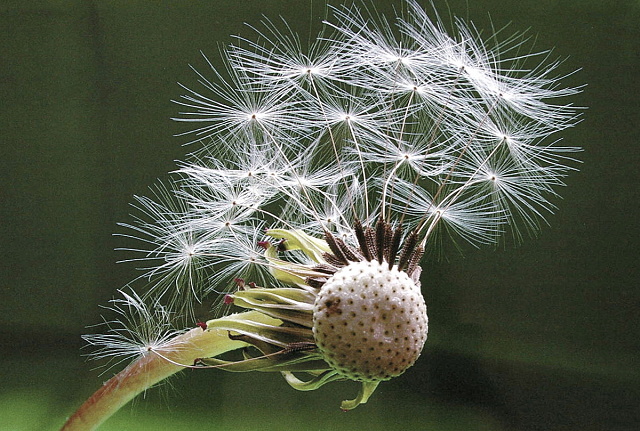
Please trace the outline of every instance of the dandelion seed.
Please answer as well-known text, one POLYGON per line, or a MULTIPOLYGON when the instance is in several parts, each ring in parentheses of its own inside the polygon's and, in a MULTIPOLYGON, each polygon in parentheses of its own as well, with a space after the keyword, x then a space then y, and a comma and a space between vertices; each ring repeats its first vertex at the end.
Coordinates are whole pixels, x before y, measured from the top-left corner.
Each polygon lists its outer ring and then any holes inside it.
POLYGON ((105 308, 117 317, 105 321, 98 326, 107 328, 105 333, 87 335, 83 337, 94 350, 88 355, 91 359, 106 360, 107 370, 124 362, 128 362, 145 356, 156 350, 180 349, 180 344, 175 341, 176 336, 185 331, 175 329, 173 320, 175 316, 165 307, 157 303, 150 306, 139 296, 134 292, 128 293, 121 289, 122 298, 111 300, 111 306, 105 308))

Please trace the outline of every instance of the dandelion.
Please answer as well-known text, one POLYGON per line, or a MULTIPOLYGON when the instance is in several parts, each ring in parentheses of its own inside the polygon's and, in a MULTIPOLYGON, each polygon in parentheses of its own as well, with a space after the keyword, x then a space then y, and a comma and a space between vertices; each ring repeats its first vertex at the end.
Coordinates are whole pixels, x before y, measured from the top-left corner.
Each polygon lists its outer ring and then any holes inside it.
POLYGON ((97 358, 134 362, 110 381, 69 420, 65 429, 94 428, 141 390, 184 368, 280 372, 292 388, 309 391, 334 381, 350 380, 362 383, 357 396, 340 404, 346 411, 366 402, 380 383, 403 374, 418 359, 428 336, 427 308, 419 287, 422 256, 439 255, 448 244, 495 245, 508 235, 516 241, 536 232, 553 210, 558 188, 576 163, 572 156, 579 148, 561 146, 556 134, 578 122, 579 109, 559 101, 580 89, 562 87, 550 54, 525 51, 527 39, 518 35, 497 43, 499 34, 484 40, 473 26, 457 21, 451 34, 413 0, 405 0, 405 11, 392 23, 358 6, 334 8, 323 32, 305 52, 298 37, 286 26, 283 32, 270 20, 257 33, 257 41, 241 38, 224 52, 222 69, 197 73, 202 89, 184 87, 187 93, 176 101, 183 108, 176 120, 193 127, 183 134, 199 145, 152 197, 138 197, 134 206, 139 212, 121 234, 138 244, 126 247, 145 268, 131 284, 137 293, 126 293, 112 304, 119 318, 106 321, 107 334, 87 336, 97 358), (215 310, 234 311, 195 325, 194 306, 213 302, 215 310), (241 351, 241 357, 227 356, 231 351, 241 351))

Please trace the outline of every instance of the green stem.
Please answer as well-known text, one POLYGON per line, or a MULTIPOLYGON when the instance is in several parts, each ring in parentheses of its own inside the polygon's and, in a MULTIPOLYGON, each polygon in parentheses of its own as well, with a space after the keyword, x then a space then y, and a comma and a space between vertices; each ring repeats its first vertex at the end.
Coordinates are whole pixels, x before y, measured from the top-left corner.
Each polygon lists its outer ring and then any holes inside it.
MULTIPOLYGON (((245 342, 230 339, 227 330, 221 329, 204 330, 200 328, 195 328, 171 340, 170 347, 157 350, 164 358, 150 351, 109 380, 87 400, 80 407, 64 424, 61 431, 86 431, 95 429, 137 395, 159 382, 184 368, 167 361, 167 359, 179 364, 193 364, 195 359, 211 357, 246 346, 245 342)), ((256 312, 246 312, 221 319, 235 319, 252 316, 256 312)))

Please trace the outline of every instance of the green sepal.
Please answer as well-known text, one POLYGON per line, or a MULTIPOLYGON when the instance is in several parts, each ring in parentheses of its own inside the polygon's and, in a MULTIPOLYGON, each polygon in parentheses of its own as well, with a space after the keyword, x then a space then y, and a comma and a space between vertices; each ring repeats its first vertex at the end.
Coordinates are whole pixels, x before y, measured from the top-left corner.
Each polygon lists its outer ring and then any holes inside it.
POLYGON ((213 328, 228 324, 230 322, 252 322, 271 325, 276 325, 282 323, 280 320, 268 316, 261 312, 252 310, 239 313, 232 314, 222 317, 210 320, 206 322, 207 328, 213 328))
POLYGON ((234 300, 240 298, 250 302, 255 305, 260 305, 264 307, 274 307, 286 309, 306 311, 312 311, 315 299, 315 295, 309 292, 296 288, 253 288, 248 290, 240 290, 232 295, 234 300))
POLYGON ((343 380, 344 378, 333 370, 328 370, 307 381, 303 381, 297 378, 295 375, 288 371, 282 373, 283 376, 288 384, 293 388, 300 391, 309 391, 317 389, 327 383, 338 380, 343 380))
POLYGON ((216 319, 207 322, 207 329, 224 329, 246 335, 252 338, 266 342, 283 348, 292 343, 308 342, 312 343, 314 341, 312 332, 307 328, 289 327, 281 326, 282 321, 270 317, 263 314, 264 317, 270 319, 271 323, 265 323, 253 320, 246 320, 238 319, 234 320, 216 319))
POLYGON ((376 381, 374 382, 363 382, 360 390, 356 398, 352 400, 344 400, 341 404, 341 409, 345 411, 351 410, 358 406, 358 405, 366 403, 377 387, 380 381, 376 381))
POLYGON ((270 264, 269 269, 274 278, 285 284, 298 286, 304 288, 310 288, 305 283, 307 278, 318 275, 317 272, 313 271, 309 266, 302 264, 286 261, 279 258, 277 252, 277 248, 271 245, 268 245, 265 251, 264 256, 270 264))
POLYGON ((249 290, 239 291, 233 294, 234 304, 241 307, 257 310, 275 318, 307 327, 312 327, 312 315, 314 295, 309 292, 294 288, 254 288, 249 290))
POLYGON ((247 357, 243 360, 237 361, 232 361, 215 358, 205 358, 199 359, 199 363, 209 367, 217 367, 229 372, 248 372, 252 371, 267 372, 280 372, 284 374, 292 372, 306 372, 310 373, 327 372, 328 366, 326 362, 312 355, 304 355, 300 353, 284 352, 280 353, 277 352, 269 357, 247 357))
POLYGON ((332 252, 330 248, 325 240, 314 237, 307 234, 301 230, 274 229, 270 229, 265 233, 273 238, 287 240, 284 244, 287 250, 302 250, 306 255, 317 263, 326 263, 323 254, 332 252))

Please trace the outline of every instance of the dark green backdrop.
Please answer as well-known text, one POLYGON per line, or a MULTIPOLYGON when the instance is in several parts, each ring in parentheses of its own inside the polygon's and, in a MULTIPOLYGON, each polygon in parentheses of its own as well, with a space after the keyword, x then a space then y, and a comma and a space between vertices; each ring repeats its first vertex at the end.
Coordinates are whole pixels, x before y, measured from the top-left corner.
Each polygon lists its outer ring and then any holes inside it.
MULTIPOLYGON (((636 1, 565 0, 477 1, 448 0, 453 13, 471 18, 481 29, 511 23, 512 31, 531 29, 539 48, 555 47, 556 55, 568 58, 561 70, 584 69, 567 80, 568 85, 588 84, 575 103, 589 108, 581 125, 563 134, 566 144, 584 146, 582 171, 570 177, 558 210, 540 236, 515 249, 469 250, 444 262, 429 262, 422 275, 430 318, 430 337, 420 362, 404 376, 382 386, 367 405, 345 415, 336 408, 341 399, 355 395, 356 385, 330 386, 314 393, 295 393, 277 375, 231 375, 219 372, 184 373, 169 391, 155 390, 104 426, 104 430, 283 429, 318 430, 364 429, 495 430, 634 430, 640 427, 638 224, 640 2, 636 1)), ((262 14, 275 18, 281 14, 303 35, 324 13, 322 2, 301 0, 121 1, 4 1, 0 3, 0 233, 1 237, 0 282, 0 428, 10 430, 55 430, 67 415, 106 378, 82 358, 80 335, 100 319, 101 306, 133 276, 132 267, 116 264, 118 240, 111 236, 118 221, 127 221, 132 194, 144 194, 147 186, 170 170, 185 151, 173 134, 182 129, 168 119, 179 109, 168 100, 181 94, 177 82, 196 83, 188 63, 205 68, 199 49, 215 59, 219 44, 231 41, 229 34, 250 34, 243 22, 257 23, 262 14)), ((378 1, 380 11, 391 11, 390 2, 378 1)), ((448 5, 435 1, 444 15, 448 5)))

